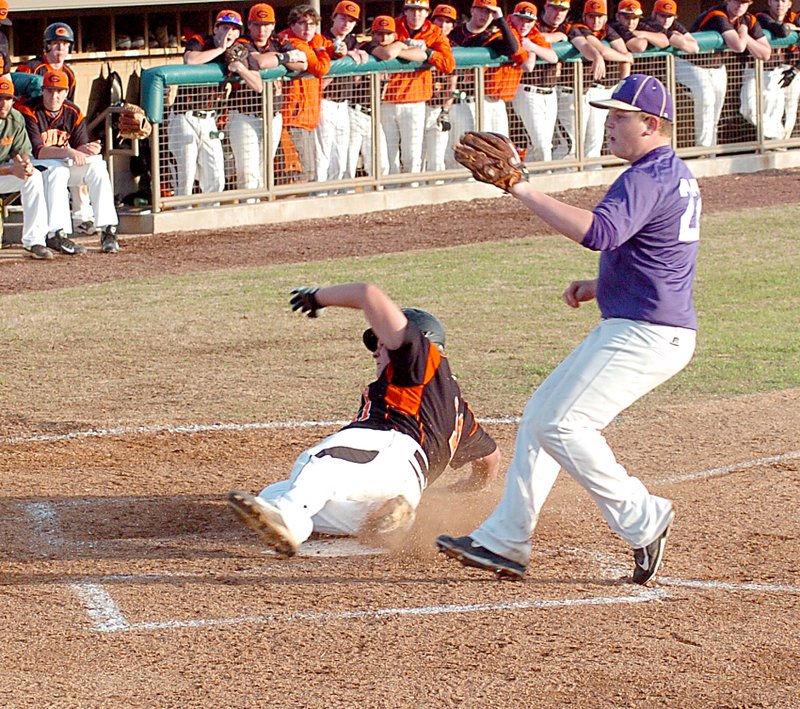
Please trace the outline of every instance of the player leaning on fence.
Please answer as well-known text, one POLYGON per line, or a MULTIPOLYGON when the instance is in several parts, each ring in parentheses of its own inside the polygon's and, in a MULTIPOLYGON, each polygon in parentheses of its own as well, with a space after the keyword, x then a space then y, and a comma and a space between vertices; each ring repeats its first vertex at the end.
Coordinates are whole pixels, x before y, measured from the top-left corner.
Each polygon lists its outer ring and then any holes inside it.
MULTIPOLYGON (((390 172, 395 175, 401 171, 414 173, 421 172, 426 113, 426 102, 433 97, 433 82, 430 70, 424 69, 409 73, 398 73, 393 75, 383 89, 381 121, 386 138, 390 172)), ((425 61, 432 67, 445 74, 453 73, 455 66, 455 61, 449 41, 439 28, 428 20, 429 0, 406 0, 402 15, 396 19, 396 39, 411 48, 420 50, 414 61, 425 61)), ((379 59, 392 59, 388 48, 376 47, 372 54, 379 59)))

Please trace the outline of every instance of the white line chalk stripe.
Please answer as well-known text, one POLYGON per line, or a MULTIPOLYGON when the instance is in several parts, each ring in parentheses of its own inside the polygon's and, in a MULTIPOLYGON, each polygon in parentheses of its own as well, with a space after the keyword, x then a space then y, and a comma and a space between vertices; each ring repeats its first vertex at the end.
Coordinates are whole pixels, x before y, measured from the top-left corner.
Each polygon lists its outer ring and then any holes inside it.
POLYGON ((71 584, 70 587, 82 603, 93 622, 95 631, 110 632, 130 629, 130 625, 117 604, 101 584, 80 582, 71 584))
POLYGON ((668 578, 658 577, 658 582, 668 586, 731 591, 751 591, 775 593, 800 593, 800 586, 773 584, 768 584, 737 582, 710 581, 668 578))
POLYGON ((682 474, 661 479, 653 482, 654 485, 684 482, 692 480, 722 475, 759 466, 800 458, 800 451, 792 451, 787 453, 765 457, 749 461, 732 464, 708 470, 701 471, 682 474))
MULTIPOLYGON (((223 431, 236 431, 344 426, 351 420, 333 420, 331 421, 305 421, 259 422, 240 424, 233 423, 200 425, 202 424, 177 426, 169 425, 160 425, 129 427, 119 427, 104 429, 92 429, 61 434, 45 434, 27 437, 14 437, 0 439, 0 445, 10 445, 37 442, 55 442, 86 438, 92 438, 138 434, 179 433, 198 433, 223 431)), ((519 417, 478 419, 481 423, 502 424, 519 424, 519 417)))
POLYGON ((62 537, 57 512, 54 504, 48 501, 37 501, 23 504, 26 513, 31 519, 34 532, 41 542, 49 546, 62 546, 64 541, 62 537))
POLYGON ((628 604, 648 602, 665 598, 667 593, 665 589, 649 589, 635 595, 616 597, 598 597, 582 599, 568 599, 522 602, 504 602, 493 604, 481 604, 434 606, 410 608, 389 608, 327 613, 298 613, 283 615, 238 617, 218 619, 204 619, 133 623, 128 624, 123 617, 121 623, 110 623, 96 624, 95 629, 102 632, 153 630, 235 625, 250 625, 299 621, 328 622, 342 620, 371 619, 390 616, 441 615, 445 614, 515 610, 542 609, 596 605, 628 604))

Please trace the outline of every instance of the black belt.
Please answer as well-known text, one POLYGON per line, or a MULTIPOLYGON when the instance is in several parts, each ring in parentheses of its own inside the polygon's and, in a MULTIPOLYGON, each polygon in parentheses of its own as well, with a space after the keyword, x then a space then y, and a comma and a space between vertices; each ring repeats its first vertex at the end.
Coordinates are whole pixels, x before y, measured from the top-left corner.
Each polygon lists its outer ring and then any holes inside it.
POLYGON ((359 104, 350 104, 353 109, 361 112, 367 115, 371 115, 372 110, 370 106, 359 104))
POLYGON ((474 103, 475 101, 474 97, 467 97, 463 98, 455 98, 453 103, 455 104, 459 104, 474 103))
POLYGON ((334 446, 336 447, 327 448, 317 452, 314 457, 321 458, 328 456, 354 463, 364 464, 371 462, 377 457, 379 451, 357 449, 343 446, 334 446))
POLYGON ((188 110, 188 115, 199 118, 204 118, 211 117, 216 115, 216 110, 188 110))
POLYGON ((554 93, 555 89, 553 88, 547 88, 530 85, 523 85, 522 87, 524 91, 528 92, 548 95, 554 93))

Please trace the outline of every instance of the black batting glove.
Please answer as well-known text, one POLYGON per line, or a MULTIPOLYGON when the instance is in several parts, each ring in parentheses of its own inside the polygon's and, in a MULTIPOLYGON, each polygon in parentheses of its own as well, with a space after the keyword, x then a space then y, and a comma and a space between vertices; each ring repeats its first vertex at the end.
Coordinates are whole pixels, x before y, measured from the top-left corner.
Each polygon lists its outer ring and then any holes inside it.
POLYGON ((290 302, 293 312, 300 311, 307 314, 308 317, 313 318, 318 317, 318 311, 322 309, 316 297, 319 288, 315 287, 304 287, 291 290, 292 295, 290 302))
POLYGON ((795 67, 789 67, 783 71, 781 81, 780 79, 779 85, 781 88, 785 88, 789 86, 792 82, 799 70, 795 67))

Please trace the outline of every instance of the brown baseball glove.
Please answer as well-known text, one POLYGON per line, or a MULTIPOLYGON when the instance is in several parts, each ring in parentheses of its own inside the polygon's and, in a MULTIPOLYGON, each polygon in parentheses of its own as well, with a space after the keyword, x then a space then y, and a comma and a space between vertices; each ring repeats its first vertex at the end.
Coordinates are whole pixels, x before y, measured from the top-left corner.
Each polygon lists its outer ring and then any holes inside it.
POLYGON ((225 50, 225 62, 227 67, 234 62, 241 62, 247 65, 248 58, 251 51, 248 45, 244 42, 236 41, 225 50))
POLYGON ((134 104, 125 103, 122 111, 119 115, 119 119, 118 128, 120 136, 124 139, 137 139, 141 140, 149 137, 152 131, 152 126, 146 116, 144 109, 134 104))
POLYGON ((506 136, 497 133, 469 131, 462 135, 459 143, 454 146, 454 153, 457 161, 471 171, 476 180, 495 185, 507 192, 519 182, 528 179, 528 172, 512 142, 506 136))

